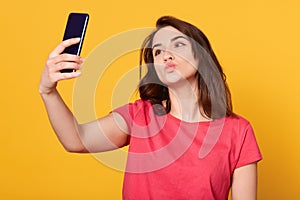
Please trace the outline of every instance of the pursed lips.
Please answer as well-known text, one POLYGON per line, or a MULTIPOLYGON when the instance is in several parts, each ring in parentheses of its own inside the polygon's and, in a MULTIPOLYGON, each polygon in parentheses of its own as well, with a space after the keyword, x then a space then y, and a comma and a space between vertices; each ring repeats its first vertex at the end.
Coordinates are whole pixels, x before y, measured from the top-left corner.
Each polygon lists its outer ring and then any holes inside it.
POLYGON ((166 62, 165 68, 168 70, 173 70, 177 67, 176 66, 174 63, 168 62, 167 64, 166 62))

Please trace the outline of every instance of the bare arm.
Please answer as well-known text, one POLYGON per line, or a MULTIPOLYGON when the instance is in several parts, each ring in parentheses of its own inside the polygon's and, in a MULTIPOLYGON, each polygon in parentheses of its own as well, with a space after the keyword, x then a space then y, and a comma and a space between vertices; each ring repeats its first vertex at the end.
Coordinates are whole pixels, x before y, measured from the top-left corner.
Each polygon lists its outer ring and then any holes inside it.
POLYGON ((50 53, 41 77, 39 91, 45 105, 51 125, 60 141, 66 150, 72 152, 99 152, 114 149, 126 145, 128 136, 125 132, 127 131, 126 123, 124 121, 118 114, 111 114, 102 118, 86 124, 79 125, 69 108, 65 104, 57 90, 56 87, 58 81, 77 77, 81 74, 79 72, 65 73, 60 73, 60 69, 71 68, 80 69, 83 61, 79 56, 67 54, 61 54, 66 47, 79 42, 79 39, 71 39, 63 42, 56 47, 52 53, 50 53))
POLYGON ((257 198, 257 163, 251 163, 253 164, 246 165, 239 168, 235 169, 233 176, 232 191, 232 200, 256 200, 257 198))

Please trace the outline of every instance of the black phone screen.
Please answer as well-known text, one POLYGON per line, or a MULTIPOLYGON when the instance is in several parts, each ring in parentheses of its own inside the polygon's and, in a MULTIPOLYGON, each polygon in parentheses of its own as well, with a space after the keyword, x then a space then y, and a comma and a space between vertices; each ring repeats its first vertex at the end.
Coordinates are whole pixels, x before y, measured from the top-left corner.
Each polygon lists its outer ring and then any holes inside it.
POLYGON ((63 53, 67 53, 71 54, 80 55, 81 50, 88 22, 89 16, 88 14, 84 13, 70 13, 68 17, 68 19, 64 35, 63 40, 69 39, 72 38, 80 37, 81 39, 79 43, 72 45, 66 48, 63 53))
MULTIPOLYGON (((74 54, 75 55, 80 55, 81 50, 86 30, 88 24, 89 16, 88 14, 84 13, 70 13, 68 17, 68 18, 64 34, 63 41, 67 39, 80 37, 80 42, 76 44, 70 46, 66 48, 65 49, 62 53, 74 54)), ((77 70, 73 69, 64 69, 59 72, 65 73, 70 72, 74 72, 77 70)))

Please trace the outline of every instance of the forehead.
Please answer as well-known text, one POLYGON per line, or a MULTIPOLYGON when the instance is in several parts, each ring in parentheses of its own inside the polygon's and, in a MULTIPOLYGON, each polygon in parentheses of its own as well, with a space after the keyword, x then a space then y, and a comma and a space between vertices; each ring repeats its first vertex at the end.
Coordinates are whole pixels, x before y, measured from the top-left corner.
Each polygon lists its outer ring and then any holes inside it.
POLYGON ((156 33, 153 38, 153 44, 157 43, 161 43, 165 41, 167 42, 171 39, 178 36, 185 36, 184 34, 175 28, 171 26, 167 26, 163 28, 162 28, 156 32, 156 33))

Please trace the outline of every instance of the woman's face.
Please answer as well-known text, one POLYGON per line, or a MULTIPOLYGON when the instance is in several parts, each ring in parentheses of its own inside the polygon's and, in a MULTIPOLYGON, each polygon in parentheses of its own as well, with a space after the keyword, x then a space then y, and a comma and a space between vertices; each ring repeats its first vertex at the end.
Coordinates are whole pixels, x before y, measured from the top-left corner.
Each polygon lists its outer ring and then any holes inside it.
POLYGON ((191 43, 186 35, 185 35, 173 27, 167 26, 168 27, 161 28, 154 36, 153 40, 152 51, 154 59, 154 63, 155 69, 160 80, 165 84, 169 86, 174 86, 179 83, 188 83, 195 87, 196 81, 195 75, 197 71, 198 61, 194 57, 191 43))

